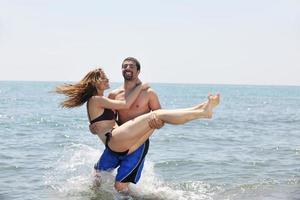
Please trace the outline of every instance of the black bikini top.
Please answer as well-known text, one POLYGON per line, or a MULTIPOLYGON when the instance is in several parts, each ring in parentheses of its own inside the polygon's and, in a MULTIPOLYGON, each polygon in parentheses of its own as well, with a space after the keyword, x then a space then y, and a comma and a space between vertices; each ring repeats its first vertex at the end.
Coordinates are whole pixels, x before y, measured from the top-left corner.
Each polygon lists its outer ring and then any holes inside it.
POLYGON ((92 124, 99 121, 108 120, 114 120, 115 118, 115 113, 110 109, 104 108, 104 113, 103 111, 102 115, 99 116, 91 121, 90 120, 90 124, 92 124))

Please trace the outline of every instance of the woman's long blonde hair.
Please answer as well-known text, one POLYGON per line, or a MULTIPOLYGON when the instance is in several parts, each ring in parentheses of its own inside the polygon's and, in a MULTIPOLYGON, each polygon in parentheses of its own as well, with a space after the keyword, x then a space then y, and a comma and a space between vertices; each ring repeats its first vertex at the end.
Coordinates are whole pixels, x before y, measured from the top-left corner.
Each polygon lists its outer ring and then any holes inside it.
POLYGON ((103 70, 99 68, 89 72, 80 82, 73 84, 67 84, 61 85, 56 87, 55 92, 66 95, 67 99, 62 102, 61 105, 63 107, 71 108, 83 105, 86 101, 87 102, 90 97, 97 94, 97 84, 99 84, 102 80, 107 79, 105 74, 103 70))

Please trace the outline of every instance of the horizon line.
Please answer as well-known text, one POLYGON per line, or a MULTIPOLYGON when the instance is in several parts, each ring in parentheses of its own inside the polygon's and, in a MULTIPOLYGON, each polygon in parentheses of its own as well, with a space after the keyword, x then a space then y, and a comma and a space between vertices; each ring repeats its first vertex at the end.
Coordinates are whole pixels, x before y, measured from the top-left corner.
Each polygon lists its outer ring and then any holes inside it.
MULTIPOLYGON (((300 85, 294 84, 264 84, 254 83, 256 84, 250 83, 194 83, 176 82, 149 82, 147 83, 154 84, 172 84, 176 85, 176 84, 195 85, 234 85, 239 86, 237 85, 246 86, 284 86, 299 87, 300 85)), ((79 81, 69 81, 51 80, 0 80, 0 82, 51 82, 56 83, 54 82, 60 83, 64 83, 77 82, 79 81)), ((110 83, 122 83, 122 81, 110 81, 110 83)))

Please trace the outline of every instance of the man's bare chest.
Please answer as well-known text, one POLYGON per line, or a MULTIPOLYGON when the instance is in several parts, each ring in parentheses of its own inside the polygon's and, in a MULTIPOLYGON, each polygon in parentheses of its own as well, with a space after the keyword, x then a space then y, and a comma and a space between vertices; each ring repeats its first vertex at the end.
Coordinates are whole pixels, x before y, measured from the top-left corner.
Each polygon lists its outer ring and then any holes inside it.
MULTIPOLYGON (((120 110, 118 111, 123 113, 125 112, 129 114, 130 113, 134 114, 135 113, 146 113, 144 112, 149 111, 149 95, 145 92, 141 92, 137 98, 134 102, 129 109, 124 110, 120 110)), ((116 96, 117 101, 118 100, 124 100, 125 98, 125 93, 121 93, 116 96)))

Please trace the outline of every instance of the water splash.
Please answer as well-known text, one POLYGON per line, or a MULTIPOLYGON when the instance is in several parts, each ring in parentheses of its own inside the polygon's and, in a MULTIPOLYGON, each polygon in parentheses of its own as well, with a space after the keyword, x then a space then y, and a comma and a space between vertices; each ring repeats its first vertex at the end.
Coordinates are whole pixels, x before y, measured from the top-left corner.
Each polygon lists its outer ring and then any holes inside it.
POLYGON ((95 179, 93 171, 93 166, 100 156, 101 151, 98 150, 86 145, 80 144, 72 144, 66 147, 65 147, 61 158, 55 163, 52 171, 45 176, 45 183, 50 190, 52 190, 52 194, 57 197, 58 196, 63 199, 74 198, 80 199, 84 197, 95 198, 97 199, 105 197, 107 199, 154 199, 176 199, 183 200, 188 199, 192 200, 195 199, 199 200, 203 199, 210 200, 214 189, 208 184, 201 182, 195 181, 176 183, 167 182, 157 175, 154 170, 155 164, 150 161, 146 161, 142 177, 139 183, 135 185, 131 183, 130 188, 131 191, 130 196, 119 195, 114 189, 114 183, 115 171, 111 173, 105 172, 101 172, 101 186, 97 188, 94 184, 95 179))

